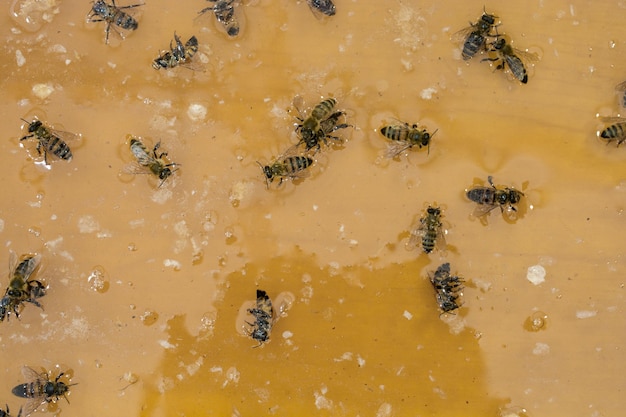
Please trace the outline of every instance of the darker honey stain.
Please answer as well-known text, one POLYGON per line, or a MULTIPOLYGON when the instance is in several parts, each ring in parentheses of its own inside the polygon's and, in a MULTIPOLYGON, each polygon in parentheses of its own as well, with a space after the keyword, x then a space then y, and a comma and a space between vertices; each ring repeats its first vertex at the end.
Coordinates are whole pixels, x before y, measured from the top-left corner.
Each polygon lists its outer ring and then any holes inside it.
POLYGON ((161 364, 150 377, 145 378, 142 416, 152 416, 158 408, 165 415, 215 415, 240 414, 317 415, 354 415, 390 405, 393 415, 412 414, 462 416, 495 415, 503 400, 488 397, 485 379, 485 365, 474 330, 467 328, 453 335, 447 320, 442 320, 426 270, 434 268, 423 259, 372 270, 361 266, 338 268, 320 267, 313 256, 294 251, 293 255, 270 259, 264 264, 249 264, 228 277, 223 301, 217 304, 218 312, 213 335, 192 334, 186 329, 184 315, 175 316, 167 322, 168 343, 175 347, 164 350, 161 364), (271 296, 283 291, 292 291, 297 297, 287 316, 274 323, 270 341, 256 350, 254 340, 237 333, 234 325, 237 312, 243 302, 253 298, 256 288, 262 288, 271 296), (187 370, 189 366, 201 363, 192 375, 187 370), (166 387, 162 395, 159 386, 166 387))

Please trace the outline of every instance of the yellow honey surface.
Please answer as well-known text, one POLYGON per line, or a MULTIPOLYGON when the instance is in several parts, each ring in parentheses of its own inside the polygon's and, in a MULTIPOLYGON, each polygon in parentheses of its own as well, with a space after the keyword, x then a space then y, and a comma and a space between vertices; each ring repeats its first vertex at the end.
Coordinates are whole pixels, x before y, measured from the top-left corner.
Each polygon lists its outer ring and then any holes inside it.
POLYGON ((65 0, 5 0, 0 17, 0 117, 2 121, 0 227, 8 285, 10 253, 42 253, 42 266, 32 275, 48 287, 42 310, 27 302, 19 317, 0 322, 0 404, 8 403, 14 417, 25 400, 12 396, 11 387, 23 382, 22 365, 45 371, 67 370, 72 393, 51 407, 63 416, 498 416, 523 409, 531 416, 617 416, 625 405, 624 207, 626 203, 626 146, 607 145, 596 135, 605 125, 596 115, 617 116, 622 109, 614 87, 626 79, 625 1, 476 2, 336 0, 337 15, 318 20, 303 0, 244 0, 240 6, 241 36, 229 40, 211 14, 196 15, 211 2, 150 0, 132 11, 140 26, 123 40, 112 31, 110 46, 104 43, 104 23, 85 22, 91 3, 65 0), (305 112, 327 97, 335 97, 351 127, 336 132, 346 143, 322 148, 307 178, 267 188, 261 169, 297 142, 295 96, 304 98, 305 112), (514 47, 538 54, 525 86, 479 56, 464 62, 453 34, 481 16, 483 8, 499 17, 498 32, 511 39, 514 47), (243 334, 238 318, 260 288, 274 298, 286 292, 296 296, 292 306, 274 324, 270 341, 262 346, 243 334), (475 207, 464 191, 492 176, 499 187, 514 187, 525 193, 515 222, 496 208, 481 220, 472 216, 475 207), (39 119, 57 129, 82 135, 72 144, 73 159, 43 165, 21 119, 39 119), (128 134, 142 138, 150 150, 157 141, 179 169, 161 185, 149 175, 129 175, 128 134), (442 206, 447 248, 428 254, 404 249, 411 232, 429 204, 442 206), (378 130, 399 120, 437 130, 428 149, 412 149, 391 160, 383 157, 389 143, 378 130), (428 275, 445 261, 466 282, 460 310, 441 316, 428 275), (184 41, 195 34, 200 48, 194 59, 205 71, 178 68, 156 71, 151 64, 173 39, 174 30, 184 41), (527 279, 529 267, 543 266, 546 280, 536 286, 527 279), (526 320, 534 313, 548 318, 537 332, 526 320))

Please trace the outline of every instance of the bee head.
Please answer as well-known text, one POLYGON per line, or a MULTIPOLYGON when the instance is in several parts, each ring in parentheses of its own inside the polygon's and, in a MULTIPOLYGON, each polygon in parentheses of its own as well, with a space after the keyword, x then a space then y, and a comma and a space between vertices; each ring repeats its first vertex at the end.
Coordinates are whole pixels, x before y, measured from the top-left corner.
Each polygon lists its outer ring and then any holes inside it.
POLYGON ((103 15, 107 14, 107 10, 108 8, 104 0, 97 0, 93 5, 92 10, 95 15, 103 16, 103 15))
POLYGON ((273 178, 274 174, 273 174, 270 166, 263 166, 260 162, 256 161, 257 163, 260 167, 264 175, 266 183, 267 188, 269 188, 269 183, 273 181, 273 178))
POLYGON ((507 189, 507 190, 509 194, 509 200, 511 204, 515 204, 518 203, 523 195, 523 193, 517 190, 513 189, 507 189))
POLYGON ((430 205, 427 209, 427 214, 432 215, 439 215, 440 213, 440 208, 438 207, 430 207, 430 205))
POLYGON ((42 126, 42 122, 38 120, 34 120, 33 122, 29 122, 25 121, 29 124, 28 131, 30 133, 32 133, 36 131, 42 126))

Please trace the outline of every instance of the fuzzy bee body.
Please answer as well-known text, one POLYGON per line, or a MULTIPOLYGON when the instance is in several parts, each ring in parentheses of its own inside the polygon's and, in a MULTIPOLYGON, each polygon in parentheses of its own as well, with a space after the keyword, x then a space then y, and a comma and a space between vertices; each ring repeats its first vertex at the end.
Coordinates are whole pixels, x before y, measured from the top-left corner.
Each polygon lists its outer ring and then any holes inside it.
POLYGON ((385 126, 380 129, 381 135, 395 142, 391 145, 389 147, 386 153, 386 157, 393 158, 406 150, 416 146, 420 149, 425 146, 429 149, 431 140, 436 131, 431 134, 425 129, 420 129, 417 124, 410 125, 407 123, 402 124, 385 126))
POLYGON ((108 4, 103 0, 97 0, 94 3, 88 15, 88 22, 106 22, 105 35, 105 43, 109 43, 109 35, 112 24, 113 26, 113 30, 120 35, 121 38, 124 38, 122 34, 114 28, 116 26, 125 30, 136 30, 138 27, 138 23, 136 19, 124 10, 142 6, 144 3, 118 7, 115 2, 115 0, 112 0, 112 4, 108 4))
POLYGON ((256 296, 256 302, 255 307, 247 310, 255 319, 254 323, 246 322, 251 328, 249 336, 260 343, 256 347, 260 346, 269 340, 274 319, 274 311, 271 300, 265 291, 257 289, 256 296))
POLYGON ((30 138, 34 138, 38 141, 36 149, 38 153, 44 155, 44 163, 48 164, 47 157, 49 153, 60 159, 68 161, 72 159, 73 156, 69 146, 66 142, 79 136, 73 133, 55 130, 47 126, 37 119, 30 122, 23 119, 28 125, 28 134, 19 139, 22 141, 30 138))
POLYGON ((40 264, 41 259, 41 255, 37 254, 30 254, 22 255, 18 264, 14 266, 17 261, 17 256, 11 251, 10 263, 12 272, 10 281, 4 296, 0 301, 0 322, 2 321, 12 313, 19 318, 19 308, 23 303, 28 302, 42 308, 41 304, 37 300, 45 295, 45 287, 40 281, 29 278, 40 264))

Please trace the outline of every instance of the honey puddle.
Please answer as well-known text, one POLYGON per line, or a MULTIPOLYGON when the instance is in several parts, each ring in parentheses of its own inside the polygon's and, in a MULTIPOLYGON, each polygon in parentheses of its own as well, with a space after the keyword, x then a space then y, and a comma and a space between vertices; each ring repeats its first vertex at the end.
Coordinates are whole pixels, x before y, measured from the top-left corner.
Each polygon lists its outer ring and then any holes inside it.
POLYGON ((138 29, 125 31, 125 40, 113 31, 107 46, 103 22, 85 22, 91 5, 57 0, 12 0, 1 16, 0 108, 6 140, 0 142, 4 194, 0 202, 0 227, 9 277, 9 252, 42 254, 41 266, 32 276, 47 286, 41 309, 30 303, 0 324, 1 366, 0 398, 15 416, 25 401, 10 394, 22 381, 22 365, 54 374, 68 369, 69 396, 42 408, 61 415, 134 415, 138 416, 257 415, 495 416, 618 415, 623 408, 624 286, 623 228, 626 185, 625 150, 596 136, 606 126, 599 117, 623 113, 615 86, 624 80, 625 42, 617 22, 626 9, 623 4, 599 5, 581 1, 528 4, 505 2, 445 5, 436 2, 336 0, 336 16, 316 19, 305 1, 250 1, 239 5, 240 35, 230 39, 212 13, 197 14, 213 2, 178 3, 155 0, 127 11, 137 18, 138 29), (343 140, 322 144, 304 178, 267 183, 262 169, 298 142, 295 97, 302 97, 305 118, 322 98, 335 97, 349 127, 332 132, 343 140), (466 63, 452 35, 480 17, 484 9, 499 17, 498 33, 539 56, 524 86, 478 56, 466 63), (74 158, 45 165, 33 139, 21 140, 33 119, 81 136, 67 140, 74 158), (525 194, 513 216, 496 208, 480 219, 472 216, 476 205, 465 197, 466 188, 488 185, 488 175, 497 187, 513 187, 525 194), (257 289, 265 290, 281 313, 266 344, 246 336, 241 313, 252 305, 257 289), (428 274, 446 261, 465 282, 459 310, 441 315, 428 274), (440 207, 447 246, 428 254, 405 247, 429 204, 440 207), (380 134, 381 127, 401 121, 435 132, 428 147, 409 149, 391 160, 384 156, 390 141, 380 134), (150 154, 155 144, 174 169, 166 181, 128 171, 134 160, 127 135, 141 139, 150 154), (184 42, 196 35, 199 45, 193 59, 198 68, 153 69, 152 61, 169 48, 175 32, 184 42))

